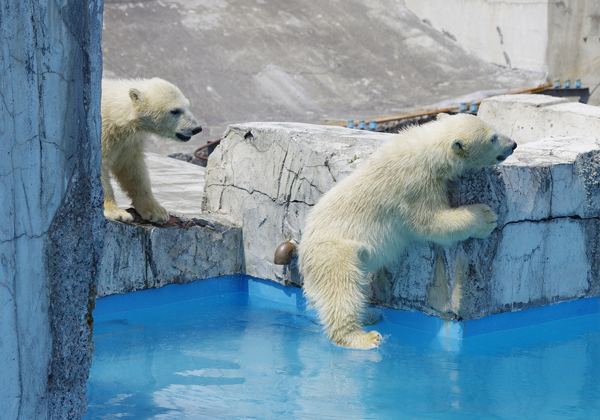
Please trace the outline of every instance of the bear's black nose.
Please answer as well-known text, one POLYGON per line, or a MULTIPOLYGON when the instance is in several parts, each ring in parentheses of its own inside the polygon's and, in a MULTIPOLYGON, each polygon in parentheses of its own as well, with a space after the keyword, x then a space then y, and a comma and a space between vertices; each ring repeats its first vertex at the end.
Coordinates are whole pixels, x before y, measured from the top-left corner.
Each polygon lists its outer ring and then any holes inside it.
POLYGON ((201 132, 202 131, 202 127, 200 126, 195 127, 192 131, 192 135, 195 135, 201 132))
POLYGON ((517 147, 517 143, 515 142, 513 142, 512 150, 514 151, 517 147))

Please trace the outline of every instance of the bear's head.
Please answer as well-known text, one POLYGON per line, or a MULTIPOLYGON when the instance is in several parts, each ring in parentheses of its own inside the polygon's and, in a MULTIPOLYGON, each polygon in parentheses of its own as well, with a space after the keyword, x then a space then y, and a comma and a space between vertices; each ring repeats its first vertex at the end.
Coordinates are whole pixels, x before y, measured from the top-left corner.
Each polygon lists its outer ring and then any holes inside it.
POLYGON ((160 78, 145 79, 136 86, 129 89, 129 96, 132 101, 137 114, 140 129, 148 131, 160 136, 184 142, 188 141, 192 136, 201 132, 202 128, 189 110, 190 102, 176 86, 160 78))
POLYGON ((451 116, 447 114, 439 114, 437 120, 444 125, 443 130, 449 136, 447 139, 451 145, 452 153, 461 160, 466 168, 478 168, 497 164, 503 161, 511 155, 517 146, 516 142, 508 137, 497 132, 493 127, 474 116, 469 114, 459 114, 451 116))

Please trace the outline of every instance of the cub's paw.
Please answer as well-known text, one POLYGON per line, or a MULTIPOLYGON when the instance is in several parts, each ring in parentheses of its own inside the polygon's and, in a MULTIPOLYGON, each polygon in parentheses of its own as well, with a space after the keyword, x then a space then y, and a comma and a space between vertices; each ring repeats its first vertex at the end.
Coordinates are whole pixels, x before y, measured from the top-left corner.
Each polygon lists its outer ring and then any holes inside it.
POLYGON ((140 215, 143 219, 157 224, 163 224, 167 222, 170 217, 166 209, 156 202, 152 202, 142 206, 135 206, 136 210, 140 215))
POLYGON ((357 349, 362 349, 367 350, 376 348, 380 346, 382 339, 382 337, 380 333, 376 331, 365 332, 363 329, 359 331, 354 331, 347 334, 339 340, 339 342, 334 341, 334 343, 345 347, 357 349))
POLYGON ((104 208, 104 215, 106 219, 114 221, 129 222, 133 222, 133 216, 129 213, 121 208, 115 207, 104 208))
POLYGON ((477 238, 484 238, 490 235, 497 225, 497 221, 498 217, 494 212, 488 205, 482 204, 477 204, 469 206, 469 208, 475 216, 476 219, 474 229, 470 237, 477 238))

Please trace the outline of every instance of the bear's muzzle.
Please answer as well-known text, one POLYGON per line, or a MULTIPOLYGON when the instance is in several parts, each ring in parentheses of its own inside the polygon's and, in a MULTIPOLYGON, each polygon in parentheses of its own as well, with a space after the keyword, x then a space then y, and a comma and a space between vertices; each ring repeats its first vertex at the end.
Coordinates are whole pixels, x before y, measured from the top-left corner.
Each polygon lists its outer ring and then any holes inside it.
POLYGON ((501 162, 507 159, 514 151, 517 147, 517 143, 513 140, 506 136, 500 134, 499 139, 502 145, 508 143, 506 147, 504 149, 502 154, 497 156, 496 161, 501 162))
POLYGON ((195 135, 201 132, 202 131, 202 127, 200 126, 196 126, 198 127, 193 128, 191 132, 191 135, 187 135, 182 133, 176 133, 176 137, 181 141, 186 142, 190 140, 191 138, 191 136, 195 135))

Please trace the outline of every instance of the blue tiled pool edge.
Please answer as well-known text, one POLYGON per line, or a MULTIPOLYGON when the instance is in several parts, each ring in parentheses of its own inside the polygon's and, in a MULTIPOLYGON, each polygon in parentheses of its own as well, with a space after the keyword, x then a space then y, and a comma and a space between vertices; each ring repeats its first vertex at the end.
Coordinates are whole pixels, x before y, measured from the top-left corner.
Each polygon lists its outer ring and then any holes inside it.
MULTIPOLYGON (((147 308, 210 296, 220 296, 232 293, 245 292, 249 295, 292 306, 300 310, 306 310, 306 302, 301 289, 289 286, 284 286, 271 281, 264 280, 245 275, 232 275, 208 279, 185 284, 172 284, 161 288, 138 291, 126 294, 109 296, 97 299, 94 316, 147 308)), ((456 321, 446 320, 416 311, 406 311, 377 307, 384 318, 393 324, 422 331, 442 337, 448 338, 461 339, 499 331, 525 327, 575 317, 600 313, 600 297, 590 297, 511 312, 492 315, 480 319, 456 321)))

